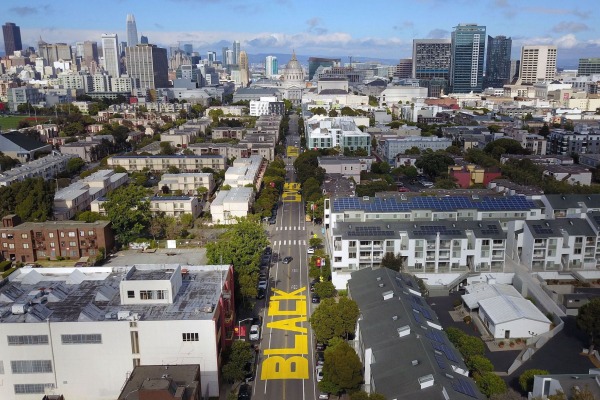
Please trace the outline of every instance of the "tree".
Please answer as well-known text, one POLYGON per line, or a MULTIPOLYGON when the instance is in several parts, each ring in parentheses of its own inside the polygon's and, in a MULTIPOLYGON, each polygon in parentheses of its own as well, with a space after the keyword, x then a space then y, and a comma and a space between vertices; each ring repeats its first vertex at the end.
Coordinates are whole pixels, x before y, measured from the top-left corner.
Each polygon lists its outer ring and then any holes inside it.
POLYGON ((147 229, 151 217, 151 213, 149 203, 145 189, 141 186, 131 184, 126 186, 122 186, 109 193, 108 199, 104 204, 104 208, 110 220, 117 239, 122 244, 126 244, 138 237, 142 236, 147 229))
POLYGON ((421 150, 417 147, 415 146, 411 148, 407 150, 406 150, 404 154, 407 155, 419 155, 421 154, 421 150))
POLYGON ((335 337, 345 337, 354 332, 359 314, 358 305, 352 300, 342 296, 337 303, 334 299, 324 299, 315 310, 310 318, 310 322, 318 341, 322 342, 326 342, 335 337))
POLYGON ((372 163, 371 170, 372 173, 377 174, 387 174, 390 172, 391 168, 389 164, 389 163, 385 162, 376 162, 372 163))
POLYGON ((513 389, 509 388, 505 393, 502 393, 494 394, 490 396, 490 400, 524 400, 523 396, 513 389))
POLYGON ((548 124, 546 123, 545 122, 541 129, 540 127, 539 133, 540 136, 546 137, 550 134, 550 130, 548 124))
POLYGON ((580 308, 576 320, 577 322, 577 326, 588 334, 590 338, 590 353, 593 349, 593 347, 600 344, 600 298, 595 298, 580 308))
POLYGON ((222 376, 225 381, 229 383, 232 383, 243 380, 246 374, 245 365, 252 360, 254 353, 250 343, 245 341, 234 341, 226 357, 226 361, 222 368, 222 376))
POLYGON ((172 174, 177 174, 181 173, 181 171, 178 167, 174 165, 170 165, 167 170, 167 173, 172 174))
POLYGON ((381 267, 385 267, 398 272, 403 270, 403 260, 400 254, 396 255, 392 252, 386 252, 381 261, 381 267))
POLYGON ((501 394, 506 392, 507 388, 506 383, 500 377, 496 375, 492 372, 486 372, 483 374, 475 377, 476 383, 479 388, 481 393, 489 397, 495 394, 501 394))
POLYGON ((357 389, 362 381, 362 365, 358 356, 352 347, 344 341, 342 341, 330 347, 325 350, 325 359, 323 367, 323 381, 318 384, 321 389, 331 393, 339 393, 343 391, 349 391, 357 389))
POLYGON ((88 211, 84 211, 80 213, 79 213, 76 218, 77 221, 82 221, 90 223, 95 222, 101 220, 108 220, 108 216, 104 216, 97 212, 88 211))
POLYGON ((454 165, 454 160, 450 156, 443 152, 427 152, 418 159, 415 164, 416 167, 422 169, 424 173, 433 179, 447 172, 449 166, 454 165))
POLYGON ((460 338, 466 335, 463 331, 457 328, 453 327, 449 327, 445 329, 447 337, 448 337, 449 341, 453 344, 458 348, 458 344, 460 340, 460 338))
POLYGON ((574 400, 596 400, 596 398, 594 394, 590 389, 588 385, 586 384, 583 388, 575 387, 572 388, 572 394, 571 399, 574 400))
POLYGON ((154 240, 155 240, 164 236, 164 234, 167 222, 163 215, 156 215, 151 219, 148 231, 154 240))
POLYGON ((309 246, 315 248, 321 247, 322 245, 323 240, 321 238, 317 237, 311 237, 309 240, 309 246))
POLYGON ((85 161, 83 160, 79 157, 76 157, 69 159, 67 163, 67 173, 70 175, 78 174, 85 165, 85 161))
POLYGON ((502 154, 528 154, 529 152, 521 146, 520 142, 513 139, 506 138, 502 138, 488 143, 484 148, 484 152, 493 156, 498 160, 502 154))
POLYGON ((487 372, 494 372, 494 367, 489 359, 481 355, 474 355, 465 360, 465 363, 471 372, 481 375, 487 372))
POLYGON ((158 154, 165 155, 174 155, 176 151, 176 150, 172 145, 170 142, 161 142, 160 145, 160 153, 158 154))
POLYGON ((521 388, 524 392, 528 392, 532 391, 533 387, 534 377, 536 375, 548 375, 550 371, 538 369, 531 369, 523 372, 519 377, 518 381, 521 388))
POLYGON ((379 393, 374 392, 370 394, 369 394, 362 390, 358 390, 360 391, 353 392, 350 396, 350 400, 386 400, 385 396, 379 393))
POLYGON ((316 283, 314 289, 314 293, 322 299, 329 298, 331 298, 335 296, 336 291, 335 287, 332 282, 328 281, 323 281, 325 282, 320 282, 316 283))
POLYGON ((458 341, 457 347, 465 359, 469 359, 474 356, 482 356, 485 352, 485 345, 481 338, 464 334, 458 341))

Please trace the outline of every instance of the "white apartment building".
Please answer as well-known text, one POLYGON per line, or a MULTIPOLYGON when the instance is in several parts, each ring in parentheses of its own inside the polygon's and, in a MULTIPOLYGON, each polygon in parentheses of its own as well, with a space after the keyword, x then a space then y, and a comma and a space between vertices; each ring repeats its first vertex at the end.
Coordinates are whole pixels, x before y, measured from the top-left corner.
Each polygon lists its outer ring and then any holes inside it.
POLYGON ((498 221, 443 221, 429 222, 417 221, 415 222, 375 222, 355 223, 347 222, 339 223, 331 231, 331 238, 328 238, 332 259, 332 281, 337 288, 344 288, 352 272, 366 268, 379 267, 385 253, 392 253, 403 258, 405 271, 413 273, 439 274, 448 273, 464 273, 468 271, 487 272, 502 272, 504 268, 506 241, 506 235, 498 221))
POLYGON ((387 138, 379 140, 377 148, 378 153, 390 164, 393 165, 398 154, 403 154, 408 150, 414 147, 424 150, 430 149, 434 151, 440 150, 444 150, 453 144, 451 138, 439 138, 435 136, 430 137, 412 136, 406 136, 404 137, 399 137, 387 138))
POLYGON ((105 195, 109 192, 129 182, 128 173, 116 173, 112 170, 99 170, 91 175, 68 186, 57 191, 54 197, 54 218, 57 220, 65 220, 72 219, 77 213, 88 209, 92 201, 105 195))
POLYGON ((235 217, 246 217, 251 209, 254 202, 254 192, 253 188, 245 187, 237 187, 230 190, 220 190, 210 206, 210 211, 212 218, 212 222, 216 224, 232 224, 236 223, 235 217))
POLYGON ((566 195, 556 194, 546 194, 541 199, 544 205, 545 211, 545 219, 570 218, 580 218, 584 214, 592 212, 600 212, 600 194, 577 195, 575 194, 566 195))
POLYGON ((285 111, 284 102, 278 100, 274 95, 269 97, 262 97, 258 100, 251 100, 249 106, 249 116, 258 116, 275 114, 282 115, 285 111))
POLYGON ((113 92, 130 92, 139 85, 134 84, 134 79, 127 75, 123 75, 119 77, 111 77, 110 80, 111 88, 113 92))
POLYGON ((214 170, 224 170, 226 167, 225 158, 220 155, 152 155, 148 156, 134 155, 126 155, 122 156, 113 156, 107 160, 107 166, 112 167, 121 166, 129 172, 148 170, 154 172, 168 172, 169 167, 176 167, 182 172, 200 172, 204 168, 210 168, 214 170))
POLYGON ((312 149, 319 149, 339 147, 342 151, 346 148, 350 150, 365 149, 369 155, 371 151, 371 136, 367 133, 363 133, 357 126, 352 117, 328 117, 317 115, 306 120, 305 125, 305 129, 307 141, 307 148, 312 149))
MULTIPOLYGON (((193 216, 194 219, 198 217, 202 211, 202 206, 197 197, 193 196, 155 196, 148 199, 150 204, 149 207, 153 215, 163 215, 178 218, 185 214, 189 214, 193 216)), ((90 205, 91 211, 99 213, 101 215, 106 215, 106 211, 104 208, 104 204, 107 200, 106 198, 102 197, 92 201, 90 205)))
POLYGON ((415 99, 422 99, 427 97, 428 90, 427 88, 411 85, 396 85, 394 86, 389 86, 379 95, 379 106, 381 107, 399 103, 405 104, 407 102, 415 102, 415 99))
POLYGON ((62 154, 56 153, 36 160, 25 163, 20 166, 11 169, 7 171, 0 172, 0 186, 8 186, 14 182, 22 181, 28 178, 42 177, 45 181, 54 178, 60 173, 66 170, 68 161, 76 156, 69 154, 62 154))
POLYGON ((533 84, 540 81, 550 81, 554 80, 556 73, 557 46, 541 45, 537 45, 533 46, 522 46, 519 78, 520 83, 525 84, 533 84))
POLYGON ((18 269, 0 290, 0 306, 3 316, 0 326, 0 348, 3 383, 0 387, 0 399, 40 400, 44 395, 61 395, 67 399, 112 400, 117 398, 124 383, 135 367, 141 365, 196 364, 200 366, 202 393, 212 397, 219 396, 221 352, 232 341, 234 320, 232 267, 225 265, 198 266, 172 264, 107 267, 18 269))
POLYGON ((163 174, 158 184, 158 188, 161 189, 166 186, 169 190, 170 194, 180 190, 182 194, 195 195, 197 194, 200 187, 206 188, 209 194, 213 192, 215 188, 215 181, 212 173, 183 173, 181 174, 163 174))
POLYGON ((244 158, 236 159, 231 167, 228 168, 225 174, 223 185, 228 185, 233 188, 236 187, 242 187, 248 185, 252 185, 255 187, 266 165, 266 161, 260 156, 254 156, 244 158))

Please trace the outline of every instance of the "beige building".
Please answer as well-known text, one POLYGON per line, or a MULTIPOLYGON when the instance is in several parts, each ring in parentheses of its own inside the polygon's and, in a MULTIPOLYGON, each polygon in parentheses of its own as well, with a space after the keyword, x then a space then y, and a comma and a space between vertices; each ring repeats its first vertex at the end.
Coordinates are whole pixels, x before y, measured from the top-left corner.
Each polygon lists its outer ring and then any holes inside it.
MULTIPOLYGON (((199 216, 202 210, 202 207, 197 197, 193 196, 156 196, 148 199, 150 203, 150 210, 153 215, 164 214, 162 215, 179 218, 184 214, 191 214, 195 219, 199 216)), ((96 212, 102 215, 107 215, 103 204, 108 200, 105 198, 100 198, 95 200, 91 204, 91 211, 96 212)))
POLYGON ((188 156, 180 155, 155 155, 151 156, 131 155, 110 157, 107 161, 109 167, 121 166, 129 172, 148 170, 154 172, 167 172, 170 167, 176 167, 182 172, 200 172, 204 168, 210 168, 214 170, 224 170, 226 166, 225 158, 220 155, 192 155, 188 156))
POLYGON ((251 209, 254 201, 254 192, 253 188, 245 187, 237 187, 230 190, 221 190, 211 204, 210 209, 213 224, 232 224, 236 223, 235 217, 246 217, 251 209))
POLYGON ((158 188, 161 189, 165 186, 168 188, 170 193, 181 191, 181 194, 196 195, 199 188, 203 187, 207 189, 209 194, 215 190, 215 183, 213 174, 209 173, 183 173, 181 174, 163 174, 161 179, 158 184, 158 188))
POLYGON ((522 46, 519 79, 520 83, 527 84, 533 84, 539 81, 550 81, 554 80, 556 73, 557 46, 538 45, 534 46, 522 46))

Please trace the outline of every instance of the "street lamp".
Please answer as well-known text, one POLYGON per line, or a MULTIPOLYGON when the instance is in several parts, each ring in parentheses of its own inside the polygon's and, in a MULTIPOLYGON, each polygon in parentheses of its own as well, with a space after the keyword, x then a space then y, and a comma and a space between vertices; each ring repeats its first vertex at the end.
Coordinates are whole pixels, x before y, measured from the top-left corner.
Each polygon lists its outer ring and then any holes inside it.
POLYGON ((241 323, 247 321, 254 319, 252 318, 245 318, 247 319, 239 320, 238 323, 238 339, 241 335, 241 323))

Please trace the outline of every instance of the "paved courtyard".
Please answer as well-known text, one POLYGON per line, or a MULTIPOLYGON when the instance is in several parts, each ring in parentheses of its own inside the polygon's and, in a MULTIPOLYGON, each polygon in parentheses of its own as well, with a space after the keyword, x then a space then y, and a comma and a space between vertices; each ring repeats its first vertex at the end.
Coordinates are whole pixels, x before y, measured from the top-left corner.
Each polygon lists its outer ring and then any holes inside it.
POLYGON ((171 264, 194 265, 203 265, 207 264, 205 248, 188 248, 180 249, 160 249, 144 252, 140 250, 124 250, 118 252, 105 261, 104 266, 129 266, 137 264, 171 264))

